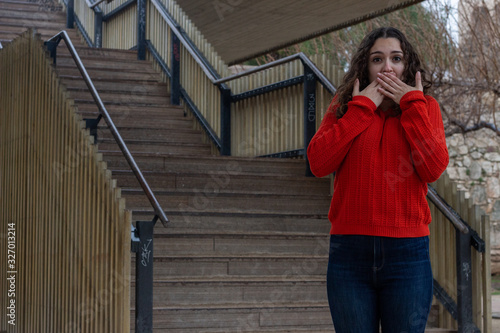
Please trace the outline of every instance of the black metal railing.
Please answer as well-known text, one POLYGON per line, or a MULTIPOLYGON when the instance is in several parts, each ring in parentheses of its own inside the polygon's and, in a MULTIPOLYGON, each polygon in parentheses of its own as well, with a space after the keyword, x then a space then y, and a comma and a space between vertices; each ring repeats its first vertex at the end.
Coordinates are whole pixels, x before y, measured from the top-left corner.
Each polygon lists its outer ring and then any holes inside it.
POLYGON ((467 223, 437 192, 432 186, 428 185, 428 192, 427 196, 434 205, 452 224, 455 228, 456 252, 457 294, 457 302, 454 301, 439 284, 438 281, 434 280, 434 294, 458 323, 458 332, 479 333, 480 331, 474 323, 473 318, 473 296, 472 292, 473 288, 472 274, 472 247, 480 253, 484 253, 486 247, 484 241, 467 223))
MULTIPOLYGON (((224 78, 220 76, 169 13, 159 0, 151 0, 151 4, 155 6, 171 30, 171 69, 159 54, 152 43, 141 36, 145 36, 145 13, 141 8, 145 6, 145 0, 137 0, 138 8, 138 58, 142 59, 141 55, 147 49, 171 81, 171 94, 173 103, 179 104, 181 97, 184 102, 191 110, 214 144, 220 151, 222 155, 231 155, 230 122, 231 104, 249 98, 292 86, 304 84, 304 148, 291 151, 274 153, 266 156, 277 157, 288 157, 303 156, 307 160, 306 149, 316 130, 316 86, 318 82, 333 95, 336 91, 335 87, 305 54, 300 53, 224 78), (181 44, 200 67, 209 80, 221 90, 221 137, 217 135, 180 83, 179 63, 180 59, 177 55, 181 44), (226 83, 264 70, 291 62, 297 60, 301 60, 304 70, 303 75, 239 94, 233 95, 226 83)), ((433 188, 429 185, 428 198, 452 224, 456 230, 457 302, 439 285, 438 281, 434 280, 434 294, 458 323, 458 333, 481 332, 473 322, 472 297, 471 254, 473 248, 482 254, 485 250, 485 242, 479 236, 467 223, 433 188)), ((115 15, 120 11, 135 3, 135 0, 130 0, 106 16, 115 15)), ((68 20, 72 14, 68 5, 68 20)), ((309 168, 305 173, 311 175, 309 168)), ((66 0, 70 3, 75 0, 66 0)))
MULTIPOLYGON (((222 155, 231 155, 231 105, 238 101, 299 84, 304 84, 304 148, 295 150, 293 155, 289 152, 279 152, 268 156, 303 156, 306 161, 306 175, 312 176, 307 161, 306 149, 316 130, 316 83, 320 83, 333 95, 336 91, 335 87, 308 57, 302 52, 222 79, 199 50, 170 15, 162 3, 158 0, 150 0, 172 31, 172 49, 171 70, 164 71, 171 80, 171 96, 181 96, 196 117, 200 122, 211 139, 219 149, 222 155), (178 69, 179 58, 174 56, 179 49, 181 43, 200 67, 211 82, 219 88, 221 96, 221 134, 219 138, 186 93, 180 84, 178 69), (233 95, 226 83, 259 72, 291 62, 300 60, 304 69, 304 74, 299 77, 286 80, 245 93, 233 95)), ((163 69, 169 68, 165 62, 147 40, 145 43, 153 56, 163 69)), ((138 49, 143 48, 138 44, 138 49)))
POLYGON ((136 253, 136 313, 135 324, 136 332, 152 332, 152 299, 153 293, 152 289, 153 283, 153 230, 158 218, 166 228, 169 221, 162 208, 120 134, 97 91, 76 50, 71 40, 66 31, 62 31, 44 43, 52 56, 55 65, 57 62, 57 48, 61 40, 65 40, 64 41, 96 104, 99 110, 99 115, 97 119, 91 119, 86 121, 87 125, 91 125, 90 132, 96 131, 99 122, 103 117, 107 125, 131 169, 149 200, 154 210, 155 215, 152 221, 136 221, 136 227, 132 226, 131 245, 132 251, 136 253))

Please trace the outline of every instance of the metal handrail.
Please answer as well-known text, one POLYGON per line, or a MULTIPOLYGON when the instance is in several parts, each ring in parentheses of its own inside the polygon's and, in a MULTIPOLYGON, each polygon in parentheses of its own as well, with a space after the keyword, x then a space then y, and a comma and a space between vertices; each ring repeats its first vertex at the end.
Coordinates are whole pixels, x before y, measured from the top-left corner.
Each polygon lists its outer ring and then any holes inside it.
POLYGON ((460 232, 465 235, 469 235, 471 238, 471 245, 480 253, 484 252, 486 247, 485 242, 474 229, 469 226, 466 221, 462 218, 460 214, 453 209, 437 192, 431 185, 428 185, 428 191, 427 196, 434 205, 453 225, 460 232))
POLYGON ((100 4, 105 1, 109 1, 107 0, 99 0, 94 3, 93 4, 90 0, 86 0, 86 2, 89 8, 93 9, 100 4))
POLYGON ((323 73, 319 69, 302 51, 298 53, 294 54, 254 68, 223 78, 216 80, 213 82, 215 85, 219 85, 240 78, 262 71, 287 63, 291 62, 298 59, 302 61, 305 65, 311 69, 322 84, 332 95, 336 93, 336 89, 333 85, 323 73))
POLYGON ((61 31, 46 42, 53 42, 57 44, 63 39, 86 84, 92 95, 94 100, 98 107, 101 114, 105 120, 113 136, 145 193, 149 200, 154 210, 157 217, 161 220, 162 224, 166 227, 169 221, 146 180, 143 175, 136 162, 118 131, 99 95, 78 54, 66 31, 61 31))
POLYGON ((469 233, 469 227, 465 224, 463 220, 457 212, 450 207, 447 203, 437 192, 432 186, 428 185, 428 191, 427 196, 430 200, 445 216, 455 227, 457 229, 461 232, 465 234, 469 233))

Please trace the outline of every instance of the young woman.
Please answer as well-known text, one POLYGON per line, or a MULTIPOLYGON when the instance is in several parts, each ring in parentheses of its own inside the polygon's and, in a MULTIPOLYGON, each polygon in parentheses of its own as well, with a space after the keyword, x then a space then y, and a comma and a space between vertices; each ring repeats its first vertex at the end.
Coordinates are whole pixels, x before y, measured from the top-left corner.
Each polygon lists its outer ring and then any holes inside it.
POLYGON ((330 255, 327 277, 328 300, 336 333, 378 333, 380 325, 384 333, 424 333, 432 299, 433 281, 429 257, 428 225, 431 221, 430 210, 426 201, 427 183, 436 181, 448 166, 448 156, 441 113, 437 101, 425 93, 431 85, 421 67, 419 58, 412 46, 399 30, 392 28, 379 28, 367 35, 361 43, 318 131, 310 143, 307 152, 312 172, 319 178, 335 172, 334 192, 329 213, 331 225, 330 255))

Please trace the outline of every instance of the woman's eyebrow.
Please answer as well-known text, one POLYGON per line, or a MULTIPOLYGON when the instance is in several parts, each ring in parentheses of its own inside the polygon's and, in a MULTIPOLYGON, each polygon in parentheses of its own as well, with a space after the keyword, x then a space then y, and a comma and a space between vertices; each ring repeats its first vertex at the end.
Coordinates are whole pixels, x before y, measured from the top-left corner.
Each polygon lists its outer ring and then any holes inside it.
MULTIPOLYGON (((383 52, 381 51, 373 51, 375 52, 371 52, 370 55, 377 54, 383 54, 383 52)), ((404 53, 402 51, 394 50, 395 51, 391 51, 391 54, 395 53, 402 54, 404 53)))

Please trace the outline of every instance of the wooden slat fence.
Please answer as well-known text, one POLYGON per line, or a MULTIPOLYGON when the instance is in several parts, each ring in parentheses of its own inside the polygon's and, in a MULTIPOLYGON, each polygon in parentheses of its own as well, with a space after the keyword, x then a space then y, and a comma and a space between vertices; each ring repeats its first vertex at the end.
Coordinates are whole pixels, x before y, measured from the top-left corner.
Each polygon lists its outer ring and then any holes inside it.
MULTIPOLYGON (((102 46, 105 48, 124 49, 130 49, 137 45, 137 6, 136 4, 121 12, 115 17, 103 23, 103 42, 102 46)), ((101 7, 104 15, 108 14, 121 5, 127 2, 123 0, 116 0, 109 3, 104 2, 101 7)))
MULTIPOLYGON (((304 84, 294 86, 270 93, 241 101, 233 104, 232 115, 232 154, 238 156, 257 156, 304 148, 304 122, 304 84)), ((233 93, 236 94, 251 90, 304 75, 303 65, 297 60, 286 64, 233 81, 229 84, 233 93)), ((343 71, 332 65, 329 59, 323 55, 317 55, 310 58, 316 65, 335 86, 339 83, 343 75, 343 71)), ((318 126, 332 99, 332 95, 318 82, 316 92, 317 126, 318 126)))
MULTIPOLYGON (((84 28, 87 35, 91 42, 95 45, 96 41, 95 40, 95 18, 94 11, 90 8, 88 6, 85 0, 81 1, 76 0, 78 1, 74 1, 74 12, 76 17, 77 17, 84 28)), ((64 4, 63 0, 60 2, 64 4)))
POLYGON ((131 213, 125 210, 125 203, 90 135, 67 93, 61 85, 39 37, 29 31, 0 51, 0 331, 49 333, 58 332, 130 332, 130 241, 131 213))
MULTIPOLYGON (((436 190, 462 217, 479 235, 486 243, 485 253, 480 253, 472 248, 472 261, 471 274, 473 282, 473 306, 474 322, 483 333, 492 333, 491 299, 490 236, 490 226, 489 217, 480 211, 479 207, 472 204, 472 200, 465 198, 465 193, 457 190, 457 185, 449 179, 448 173, 444 173, 437 182, 431 184, 436 190)), ((456 302, 457 296, 457 282, 455 228, 433 204, 429 202, 433 220, 430 226, 430 251, 433 274, 437 281, 456 302)), ((431 321, 436 321, 440 328, 457 329, 457 323, 436 299, 434 303, 438 309, 431 314, 431 321)))
MULTIPOLYGON (((232 111, 232 156, 248 156, 263 155, 277 152, 303 148, 303 84, 270 94, 249 99, 233 104, 232 111)), ((200 67, 181 44, 180 54, 181 58, 181 84, 217 135, 221 136, 220 125, 220 90, 210 82, 200 67)), ((136 45, 137 37, 137 5, 132 5, 103 24, 103 47, 128 49, 136 45)), ((170 0, 161 0, 162 4, 195 44, 202 52, 214 69, 223 77, 230 75, 231 71, 175 2, 170 0)), ((284 80, 303 75, 303 69, 299 60, 289 64, 231 82, 229 86, 234 94, 284 80)), ((171 31, 156 7, 148 0, 147 5, 147 27, 146 36, 167 65, 171 67, 171 31)), ((341 70, 335 68, 323 54, 311 58, 332 82, 337 83, 342 74, 341 70)), ((332 96, 318 84, 317 97, 318 123, 331 100, 332 96)), ((128 1, 116 0, 108 4, 104 3, 100 6, 105 16, 128 1)), ((86 20, 90 26, 85 26, 86 31, 93 37, 93 21, 86 20)), ((75 8, 79 7, 83 0, 75 0, 75 8)), ((153 58, 148 51, 148 60, 153 58)), ((214 147, 214 154, 218 153, 214 147)), ((191 112, 186 107, 186 112, 191 112)))

